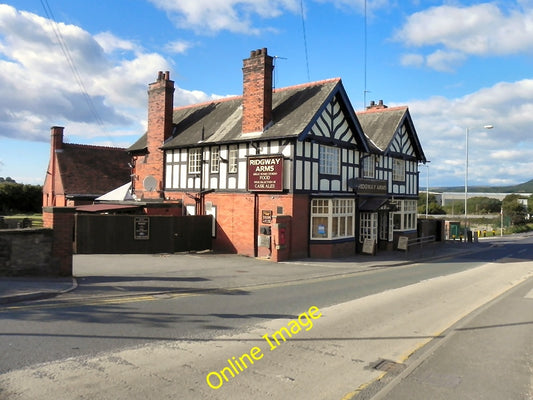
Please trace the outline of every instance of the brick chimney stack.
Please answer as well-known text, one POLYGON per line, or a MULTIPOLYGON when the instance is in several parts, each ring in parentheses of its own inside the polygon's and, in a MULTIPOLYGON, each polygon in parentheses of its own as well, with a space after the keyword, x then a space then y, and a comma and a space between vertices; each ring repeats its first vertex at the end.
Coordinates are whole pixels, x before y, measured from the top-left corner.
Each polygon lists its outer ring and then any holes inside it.
POLYGON ((366 107, 367 110, 374 110, 387 109, 388 107, 388 106, 384 104, 383 100, 379 100, 379 101, 376 105, 375 101, 371 101, 369 106, 366 107))
POLYGON ((173 111, 174 81, 170 80, 169 71, 163 72, 159 70, 157 80, 149 85, 148 92, 148 117, 147 140, 147 153, 142 161, 138 160, 136 164, 136 172, 139 182, 136 186, 136 193, 141 194, 143 198, 154 199, 159 199, 163 197, 163 192, 164 186, 163 177, 164 153, 161 149, 161 147, 167 139, 171 137, 173 129, 173 111))
POLYGON ((63 148, 64 131, 64 127, 57 126, 53 126, 52 128, 51 126, 51 149, 52 153, 63 148))
POLYGON ((159 71, 157 81, 149 85, 148 94, 148 140, 153 139, 159 142, 156 147, 160 147, 172 134, 173 100, 174 90, 174 81, 170 80, 168 71, 165 72, 159 71))
POLYGON ((243 60, 243 106, 242 129, 242 133, 254 133, 263 132, 272 121, 272 94, 273 58, 267 54, 267 48, 251 51, 250 58, 243 60))

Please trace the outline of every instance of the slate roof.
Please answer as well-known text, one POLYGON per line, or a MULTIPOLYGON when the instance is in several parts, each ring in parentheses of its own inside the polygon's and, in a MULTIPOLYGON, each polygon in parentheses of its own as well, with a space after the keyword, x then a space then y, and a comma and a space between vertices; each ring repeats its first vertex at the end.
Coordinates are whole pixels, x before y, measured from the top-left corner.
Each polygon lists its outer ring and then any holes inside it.
POLYGON ((356 112, 356 115, 362 127, 365 134, 373 146, 380 152, 387 153, 395 134, 400 126, 406 123, 410 139, 412 140, 415 151, 419 160, 425 162, 426 160, 407 106, 370 109, 364 111, 356 112))
POLYGON ((57 158, 58 166, 63 186, 64 192, 67 196, 86 195, 102 195, 122 185, 130 180, 131 171, 128 165, 131 159, 125 148, 117 148, 63 143, 62 148, 55 153, 57 158))
MULTIPOLYGON (((333 96, 340 95, 349 103, 339 78, 332 79, 278 89, 273 91, 272 109, 272 124, 261 134, 242 133, 242 96, 233 97, 184 107, 176 108, 173 115, 174 133, 164 144, 161 148, 168 149, 214 143, 234 143, 259 138, 263 140, 269 140, 281 138, 298 138, 311 127, 319 113, 331 100, 333 96)), ((131 152, 143 151, 146 147, 146 133, 127 149, 131 152)), ((367 147, 362 131, 357 122, 354 121, 356 133, 360 135, 358 141, 363 148, 367 147)))
POLYGON ((381 151, 385 151, 388 147, 392 140, 394 135, 401 124, 408 109, 405 105, 401 107, 379 109, 372 109, 359 112, 356 113, 365 134, 381 151))
MULTIPOLYGON (((219 143, 238 142, 250 138, 254 138, 254 134, 242 134, 242 96, 187 107, 179 108, 174 111, 175 135, 164 144, 163 148, 170 148, 197 145, 201 143, 219 143)), ((335 88, 342 82, 338 78, 274 90, 272 102, 272 125, 260 135, 261 139, 271 139, 293 137, 298 137, 307 127, 317 112, 330 97, 335 88)))

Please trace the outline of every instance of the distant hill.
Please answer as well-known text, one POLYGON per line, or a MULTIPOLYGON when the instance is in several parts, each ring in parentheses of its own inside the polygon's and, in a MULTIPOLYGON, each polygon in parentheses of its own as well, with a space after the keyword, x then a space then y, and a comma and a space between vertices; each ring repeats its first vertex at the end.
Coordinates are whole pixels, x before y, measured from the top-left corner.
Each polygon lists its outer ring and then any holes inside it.
MULTIPOLYGON (((529 181, 521 184, 509 186, 469 186, 468 189, 469 192, 491 193, 533 193, 533 179, 529 181)), ((464 186, 460 186, 458 187, 438 187, 430 188, 431 191, 444 192, 464 192, 464 186)))

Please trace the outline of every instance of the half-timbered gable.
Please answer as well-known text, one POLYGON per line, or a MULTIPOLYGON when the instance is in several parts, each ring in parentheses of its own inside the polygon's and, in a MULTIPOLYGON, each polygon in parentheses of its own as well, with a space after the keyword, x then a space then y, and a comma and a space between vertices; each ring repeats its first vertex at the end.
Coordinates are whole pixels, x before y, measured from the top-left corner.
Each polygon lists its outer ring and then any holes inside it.
POLYGON ((418 196, 418 163, 426 161, 418 139, 407 107, 399 107, 389 108, 383 106, 356 113, 364 129, 365 133, 376 147, 380 159, 377 167, 380 172, 376 178, 386 180, 388 184, 388 190, 390 194, 399 195, 418 196))
POLYGON ((358 176, 360 152, 367 152, 368 148, 362 129, 353 112, 340 80, 329 97, 317 111, 306 130, 299 135, 295 153, 295 191, 332 192, 353 192, 348 186, 348 181, 358 176))
POLYGON ((371 154, 363 155, 363 178, 373 179, 377 182, 383 182, 386 186, 386 194, 388 198, 386 204, 378 200, 376 204, 384 204, 381 208, 370 209, 361 215, 362 225, 372 226, 375 233, 371 238, 392 242, 396 233, 416 232, 418 186, 418 163, 427 162, 419 142, 407 107, 397 107, 389 108, 381 102, 377 105, 373 103, 365 111, 356 113, 361 125, 372 146, 371 154))

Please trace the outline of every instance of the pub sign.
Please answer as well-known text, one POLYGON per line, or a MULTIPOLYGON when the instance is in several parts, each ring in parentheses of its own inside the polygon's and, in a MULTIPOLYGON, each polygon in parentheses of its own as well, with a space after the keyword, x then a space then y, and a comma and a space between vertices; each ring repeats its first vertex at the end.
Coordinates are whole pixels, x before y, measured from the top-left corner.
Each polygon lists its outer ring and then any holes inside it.
POLYGON ((280 153, 279 155, 272 155, 250 156, 249 155, 247 163, 248 169, 248 191, 253 192, 283 192, 283 173, 284 157, 280 153))

